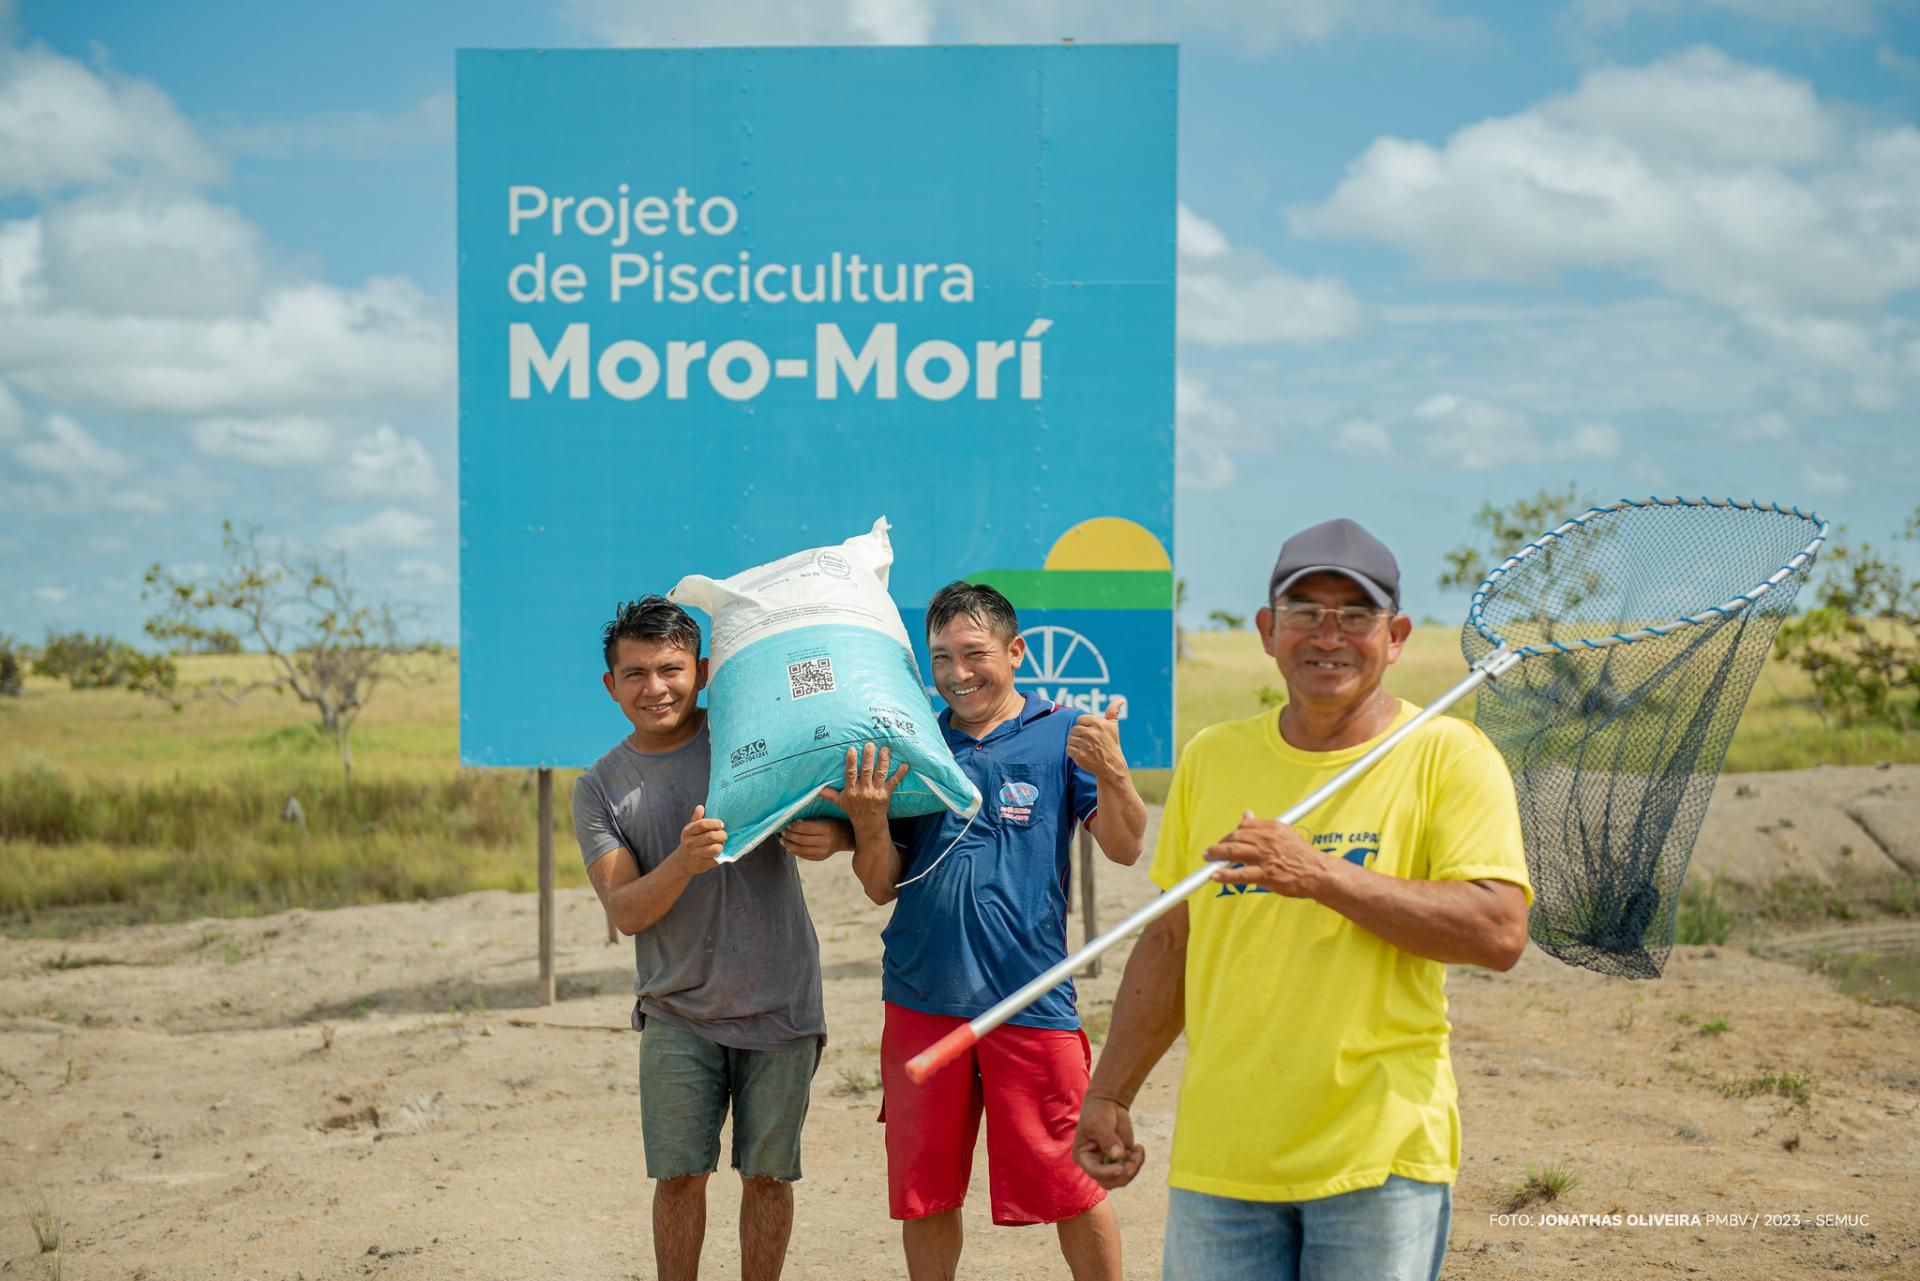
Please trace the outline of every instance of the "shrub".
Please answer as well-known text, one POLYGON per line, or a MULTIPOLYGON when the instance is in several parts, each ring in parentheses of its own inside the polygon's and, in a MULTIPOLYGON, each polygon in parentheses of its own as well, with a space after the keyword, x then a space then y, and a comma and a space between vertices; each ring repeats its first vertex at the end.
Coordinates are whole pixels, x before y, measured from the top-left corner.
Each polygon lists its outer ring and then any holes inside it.
POLYGON ((55 679, 65 679, 72 689, 139 688, 146 684, 170 685, 174 678, 174 665, 166 657, 143 654, 126 643, 107 636, 72 632, 64 634, 50 634, 36 657, 34 665, 37 673, 55 679))
POLYGON ((1734 913, 1731 907, 1720 899, 1717 888, 1710 883, 1703 887, 1699 882, 1691 882, 1683 889, 1679 905, 1676 928, 1676 942, 1691 945, 1724 945, 1727 941, 1734 923, 1734 913))
POLYGON ((24 674, 30 656, 11 635, 0 631, 0 696, 19 698, 24 695, 24 674))
MULTIPOLYGON (((1785 622, 1776 638, 1775 653, 1808 673, 1820 711, 1846 725, 1880 722, 1910 732, 1920 718, 1920 577, 1911 578, 1891 559, 1876 552, 1871 543, 1849 548, 1835 544, 1827 551, 1825 574, 1817 588, 1817 605, 1801 617, 1785 622)), ((1920 541, 1920 512, 1918 508, 1900 537, 1920 541)))

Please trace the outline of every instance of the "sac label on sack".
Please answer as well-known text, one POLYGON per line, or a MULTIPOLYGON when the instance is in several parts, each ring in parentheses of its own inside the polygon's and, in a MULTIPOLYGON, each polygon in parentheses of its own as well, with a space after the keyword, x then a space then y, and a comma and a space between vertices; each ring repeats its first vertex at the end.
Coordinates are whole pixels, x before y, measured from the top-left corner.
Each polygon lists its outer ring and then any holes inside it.
POLYGON ((704 611, 711 619, 708 700, 712 761, 706 815, 723 820, 728 836, 720 861, 734 860, 796 818, 844 818, 842 810, 817 796, 821 786, 843 784, 847 748, 872 743, 890 748, 892 768, 909 767, 890 802, 890 816, 909 816, 949 809, 971 818, 982 799, 947 747, 927 698, 899 612, 886 587, 892 555, 884 516, 867 532, 833 547, 809 549, 721 580, 689 574, 668 593, 673 602, 704 611))

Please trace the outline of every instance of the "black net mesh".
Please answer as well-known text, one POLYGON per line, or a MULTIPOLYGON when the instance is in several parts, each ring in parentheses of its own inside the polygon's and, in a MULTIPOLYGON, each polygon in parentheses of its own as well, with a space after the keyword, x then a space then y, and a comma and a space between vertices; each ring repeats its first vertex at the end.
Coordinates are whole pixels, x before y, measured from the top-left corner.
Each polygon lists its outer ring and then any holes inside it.
POLYGON ((1517 651, 1538 650, 1479 691, 1475 720, 1504 755, 1516 782, 1535 901, 1529 931, 1536 944, 1568 963, 1627 977, 1657 978, 1673 943, 1678 898, 1695 838, 1745 700, 1805 573, 1797 571, 1733 615, 1624 644, 1589 650, 1578 642, 1667 625, 1750 593, 1803 550, 1820 528, 1806 517, 1767 510, 1695 505, 1647 505, 1602 512, 1496 576, 1462 635, 1462 649, 1471 664, 1495 647, 1482 628, 1517 651))

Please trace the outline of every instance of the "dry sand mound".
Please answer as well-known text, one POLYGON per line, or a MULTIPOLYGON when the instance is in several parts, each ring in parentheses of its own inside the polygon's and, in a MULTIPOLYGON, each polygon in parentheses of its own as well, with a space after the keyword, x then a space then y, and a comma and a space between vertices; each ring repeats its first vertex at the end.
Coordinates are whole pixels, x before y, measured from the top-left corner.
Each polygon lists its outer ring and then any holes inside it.
POLYGON ((1920 874, 1920 765, 1880 767, 1828 767, 1788 772, 1724 775, 1719 780, 1695 850, 1693 866, 1710 877, 1756 889, 1793 877, 1843 891, 1862 890, 1920 874))

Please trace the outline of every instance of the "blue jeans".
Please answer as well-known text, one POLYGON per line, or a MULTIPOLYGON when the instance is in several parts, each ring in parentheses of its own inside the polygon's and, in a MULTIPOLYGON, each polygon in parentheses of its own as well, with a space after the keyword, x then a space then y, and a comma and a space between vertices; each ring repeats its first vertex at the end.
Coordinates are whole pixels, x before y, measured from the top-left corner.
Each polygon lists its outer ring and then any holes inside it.
POLYGON ((1171 1188, 1163 1258, 1163 1281, 1438 1281, 1446 1250, 1451 1214, 1451 1185, 1416 1181, 1393 1175, 1382 1186, 1306 1201, 1261 1203, 1171 1188))

